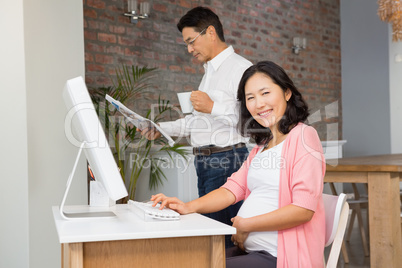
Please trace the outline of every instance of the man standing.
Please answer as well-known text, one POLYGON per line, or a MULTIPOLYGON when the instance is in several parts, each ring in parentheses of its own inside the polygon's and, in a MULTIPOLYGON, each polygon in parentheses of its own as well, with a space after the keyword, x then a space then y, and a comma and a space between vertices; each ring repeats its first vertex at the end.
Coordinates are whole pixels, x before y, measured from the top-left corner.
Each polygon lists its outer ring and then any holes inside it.
MULTIPOLYGON (((239 82, 245 70, 253 64, 249 61, 235 53, 232 46, 228 46, 225 42, 222 25, 217 15, 209 9, 204 7, 196 7, 183 16, 177 25, 190 54, 204 64, 205 73, 197 91, 193 91, 190 99, 194 108, 194 112, 181 119, 171 122, 160 123, 161 128, 172 136, 190 136, 192 146, 195 157, 195 166, 198 178, 198 191, 200 197, 222 186, 230 175, 238 170, 249 153, 245 144, 247 140, 240 135, 237 130, 238 115, 237 98, 237 91, 239 82)), ((242 203, 238 203, 224 210, 205 215, 219 221, 231 225, 231 218, 236 216, 242 203)), ((142 131, 143 135, 149 139, 153 139, 160 136, 159 132, 155 133, 147 129, 142 131)), ((226 247, 232 246, 230 236, 226 236, 226 247)))

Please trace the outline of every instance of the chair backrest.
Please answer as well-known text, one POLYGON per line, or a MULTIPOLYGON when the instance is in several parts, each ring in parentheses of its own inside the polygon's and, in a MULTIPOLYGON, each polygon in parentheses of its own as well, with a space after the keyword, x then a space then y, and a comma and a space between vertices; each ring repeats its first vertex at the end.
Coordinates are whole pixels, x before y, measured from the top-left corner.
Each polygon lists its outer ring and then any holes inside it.
POLYGON ((325 239, 325 247, 326 247, 332 244, 326 267, 336 267, 338 260, 345 231, 349 214, 349 207, 346 201, 346 195, 342 193, 339 196, 323 194, 323 198, 325 211, 326 228, 325 239))

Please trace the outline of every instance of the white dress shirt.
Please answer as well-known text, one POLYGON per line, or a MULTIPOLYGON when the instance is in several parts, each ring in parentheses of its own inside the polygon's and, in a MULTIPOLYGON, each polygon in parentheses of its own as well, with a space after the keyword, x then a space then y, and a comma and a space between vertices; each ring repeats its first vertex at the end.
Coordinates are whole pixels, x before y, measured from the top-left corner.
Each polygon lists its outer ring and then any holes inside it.
POLYGON ((198 90, 206 92, 214 103, 212 111, 210 114, 194 111, 193 113, 175 121, 159 123, 164 131, 171 136, 176 136, 181 137, 190 135, 192 147, 196 147, 208 145, 214 145, 222 147, 248 141, 248 139, 241 136, 237 130, 238 116, 239 118, 237 95, 238 85, 245 70, 252 65, 252 63, 234 52, 233 46, 230 46, 223 51, 211 60, 204 64, 205 73, 199 86, 198 90))

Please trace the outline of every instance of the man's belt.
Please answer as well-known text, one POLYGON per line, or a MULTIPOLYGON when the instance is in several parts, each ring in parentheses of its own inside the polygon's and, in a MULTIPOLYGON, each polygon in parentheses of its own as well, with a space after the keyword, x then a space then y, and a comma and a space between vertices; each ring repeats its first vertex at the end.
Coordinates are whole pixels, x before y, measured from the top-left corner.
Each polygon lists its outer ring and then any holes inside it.
POLYGON ((208 156, 215 153, 219 153, 229 151, 234 149, 232 148, 238 149, 246 146, 245 143, 239 143, 237 144, 224 147, 212 146, 208 147, 202 146, 204 147, 194 147, 193 149, 193 153, 195 156, 199 155, 204 156, 208 156))

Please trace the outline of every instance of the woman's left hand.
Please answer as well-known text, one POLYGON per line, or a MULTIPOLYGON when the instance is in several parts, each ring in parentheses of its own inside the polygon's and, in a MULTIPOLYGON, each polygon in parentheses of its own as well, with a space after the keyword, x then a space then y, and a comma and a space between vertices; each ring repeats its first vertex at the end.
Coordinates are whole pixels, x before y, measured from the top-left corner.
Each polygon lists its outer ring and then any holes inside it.
POLYGON ((231 239, 234 244, 244 251, 245 250, 244 245, 244 243, 247 238, 249 234, 249 232, 244 231, 244 229, 245 219, 239 216, 237 216, 235 217, 230 220, 234 223, 233 224, 232 226, 236 228, 237 231, 235 235, 234 236, 233 234, 231 239))

